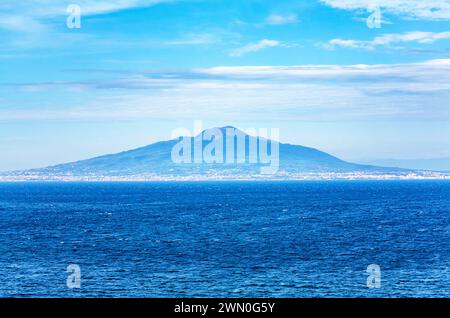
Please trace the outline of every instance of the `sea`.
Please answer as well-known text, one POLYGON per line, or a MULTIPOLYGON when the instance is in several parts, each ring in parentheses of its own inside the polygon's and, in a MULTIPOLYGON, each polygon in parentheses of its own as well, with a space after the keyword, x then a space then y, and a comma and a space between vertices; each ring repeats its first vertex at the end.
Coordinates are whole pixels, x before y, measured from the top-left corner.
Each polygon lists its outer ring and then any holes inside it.
POLYGON ((187 182, 83 183, 0 183, 0 297, 244 297, 287 297, 292 298, 329 297, 450 297, 450 181, 428 181, 406 180, 400 181, 187 182))

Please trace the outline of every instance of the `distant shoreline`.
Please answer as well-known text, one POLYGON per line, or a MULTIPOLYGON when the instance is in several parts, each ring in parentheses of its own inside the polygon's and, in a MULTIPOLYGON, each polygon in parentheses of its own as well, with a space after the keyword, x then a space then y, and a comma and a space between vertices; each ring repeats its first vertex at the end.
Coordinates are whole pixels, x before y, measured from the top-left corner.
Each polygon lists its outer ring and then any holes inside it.
POLYGON ((0 182, 4 183, 35 182, 62 182, 66 183, 87 182, 99 183, 118 182, 116 183, 125 182, 191 182, 276 182, 299 181, 410 181, 430 180, 441 181, 450 180, 450 174, 411 175, 358 175, 360 176, 340 174, 342 175, 306 175, 286 178, 280 177, 265 178, 261 176, 253 177, 227 177, 223 176, 207 177, 196 176, 188 177, 108 177, 104 176, 100 177, 92 177, 82 176, 78 177, 72 176, 50 176, 44 177, 4 176, 0 176, 0 182))

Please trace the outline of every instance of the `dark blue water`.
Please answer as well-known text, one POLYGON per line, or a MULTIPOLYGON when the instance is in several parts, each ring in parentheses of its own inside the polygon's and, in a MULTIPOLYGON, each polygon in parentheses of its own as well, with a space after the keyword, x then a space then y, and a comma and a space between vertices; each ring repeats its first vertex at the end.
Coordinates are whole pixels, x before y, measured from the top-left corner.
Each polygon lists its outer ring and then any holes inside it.
POLYGON ((97 296, 106 297, 388 297, 450 297, 450 182, 428 181, 391 181, 385 182, 347 181, 349 182, 210 183, 38 183, 0 184, 0 296, 75 297, 97 296), (69 289, 66 284, 68 264, 78 264, 81 269, 81 289, 69 289), (368 289, 366 268, 370 263, 381 266, 381 288, 368 289))

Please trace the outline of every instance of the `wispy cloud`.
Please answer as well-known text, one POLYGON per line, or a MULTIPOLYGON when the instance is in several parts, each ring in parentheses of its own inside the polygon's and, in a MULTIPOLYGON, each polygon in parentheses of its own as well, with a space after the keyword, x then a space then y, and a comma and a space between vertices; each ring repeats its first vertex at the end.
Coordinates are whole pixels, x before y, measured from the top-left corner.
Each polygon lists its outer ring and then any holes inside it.
POLYGON ((221 41, 221 39, 217 34, 205 33, 198 33, 196 34, 192 33, 183 36, 177 39, 164 41, 163 44, 166 45, 172 46, 183 45, 204 45, 217 43, 221 41))
POLYGON ((265 23, 271 25, 280 25, 297 23, 298 22, 298 18, 297 15, 293 14, 282 15, 278 14, 271 14, 266 18, 265 23))
POLYGON ((216 67, 164 73, 160 71, 124 75, 115 79, 91 80, 72 82, 33 82, 22 84, 11 83, 0 86, 0 92, 8 91, 7 104, 11 107, 0 110, 1 120, 46 119, 71 118, 75 119, 146 118, 156 119, 169 117, 175 113, 179 119, 210 118, 234 119, 238 110, 242 119, 277 120, 343 120, 410 119, 450 120, 450 109, 441 101, 450 99, 450 59, 442 59, 410 64, 348 65, 325 65, 216 67), (35 101, 40 96, 47 98, 53 96, 55 101, 64 101, 64 107, 59 103, 46 105, 40 102, 40 108, 36 109, 35 101), (33 96, 24 103, 23 96, 33 96))
POLYGON ((385 12, 399 16, 403 18, 413 19, 436 20, 446 20, 450 19, 450 0, 367 0, 319 0, 324 4, 338 9, 349 10, 366 11, 368 8, 379 7, 385 12))
POLYGON ((11 31, 23 32, 32 33, 37 33, 45 31, 49 28, 48 27, 34 19, 29 17, 18 15, 0 15, 0 29, 5 29, 11 31))
POLYGON ((382 46, 386 46, 394 44, 403 43, 408 43, 429 44, 439 40, 450 39, 450 31, 444 32, 433 32, 413 31, 415 32, 385 34, 374 38, 368 41, 363 40, 343 39, 337 38, 329 41, 326 46, 328 48, 340 47, 360 49, 367 49, 371 50, 377 47, 382 46))
POLYGON ((162 3, 174 2, 179 0, 115 0, 113 1, 99 0, 24 0, 20 1, 6 0, 0 1, 0 29, 4 29, 21 32, 34 32, 42 30, 46 27, 46 20, 54 17, 67 15, 67 6, 74 3, 81 7, 81 12, 83 16, 89 16, 114 12, 133 8, 153 6, 162 3))
POLYGON ((423 86, 421 91, 450 88, 450 82, 442 86, 445 81, 450 78, 450 59, 438 59, 436 60, 431 60, 420 63, 400 64, 381 64, 373 65, 367 64, 345 65, 314 65, 292 66, 253 66, 231 67, 219 67, 197 70, 197 72, 210 75, 219 76, 230 79, 264 80, 275 80, 293 82, 309 82, 312 80, 332 81, 335 85, 345 84, 349 82, 354 83, 360 83, 369 87, 368 80, 386 85, 396 85, 399 90, 406 82, 409 84, 403 87, 414 86, 418 83, 423 86), (434 83, 437 85, 429 85, 434 83))
POLYGON ((280 42, 275 40, 264 39, 260 41, 255 43, 251 43, 239 48, 234 49, 230 52, 230 56, 237 57, 244 55, 248 53, 255 52, 268 48, 272 47, 276 47, 280 45, 281 44, 280 42))
POLYGON ((0 4, 0 12, 23 14, 23 15, 39 17, 65 15, 68 5, 72 4, 76 4, 81 7, 82 13, 84 15, 94 15, 115 12, 123 10, 141 7, 146 7, 164 3, 173 2, 181 0, 116 0, 112 1, 100 0, 30 0, 17 1, 11 0, 2 0, 0 4))

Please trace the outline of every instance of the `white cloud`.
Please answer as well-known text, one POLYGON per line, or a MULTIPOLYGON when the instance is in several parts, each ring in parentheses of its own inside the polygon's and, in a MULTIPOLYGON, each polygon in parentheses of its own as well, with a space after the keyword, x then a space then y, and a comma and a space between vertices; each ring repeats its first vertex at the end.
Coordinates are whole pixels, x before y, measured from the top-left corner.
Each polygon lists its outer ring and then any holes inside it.
POLYGON ((31 18, 19 15, 0 15, 0 29, 6 29, 11 31, 28 32, 32 33, 45 31, 47 28, 46 26, 31 18))
POLYGON ((392 44, 401 43, 409 43, 429 44, 439 40, 450 39, 450 31, 444 32, 431 32, 416 31, 412 32, 408 32, 400 34, 396 33, 388 34, 381 35, 376 37, 369 41, 360 40, 344 39, 333 39, 328 42, 326 46, 327 48, 342 47, 362 49, 373 49, 379 46, 387 46, 392 44))
POLYGON ((272 14, 266 18, 266 24, 275 25, 279 25, 297 23, 298 21, 297 15, 293 14, 281 15, 277 14, 272 14))
POLYGON ((12 13, 35 16, 39 17, 50 16, 66 15, 66 10, 69 4, 75 4, 80 6, 83 15, 93 15, 114 12, 127 9, 150 6, 162 3, 172 2, 177 0, 93 0, 24 0, 20 1, 10 0, 2 0, 0 4, 0 12, 5 13, 12 13))
POLYGON ((450 19, 450 0, 320 0, 322 3, 337 9, 365 11, 369 8, 380 7, 381 11, 400 16, 401 18, 432 20, 446 20, 450 19))
POLYGON ((366 64, 344 65, 314 65, 292 66, 254 66, 232 67, 218 67, 196 70, 200 73, 224 77, 230 79, 275 80, 292 82, 317 80, 330 81, 338 85, 344 85, 349 81, 356 84, 361 83, 368 86, 366 79, 371 79, 386 86, 389 84, 391 88, 400 89, 412 85, 417 85, 421 91, 438 90, 450 89, 450 59, 439 59, 437 60, 431 60, 421 63, 399 64, 380 64, 370 65, 366 64), (407 86, 403 86, 405 82, 409 82, 407 86))
POLYGON ((80 6, 82 16, 88 16, 109 13, 133 8, 153 6, 162 3, 173 2, 178 0, 85 0, 23 0, 19 1, 13 0, 2 0, 0 3, 0 28, 22 32, 35 32, 40 29, 45 27, 44 20, 49 18, 67 15, 67 7, 71 4, 76 4, 80 6))
POLYGON ((181 71, 177 74, 168 71, 168 76, 141 73, 120 78, 93 81, 33 83, 0 85, 0 95, 5 96, 8 107, 0 110, 0 120, 49 119, 105 119, 116 118, 127 119, 148 118, 152 119, 169 118, 175 113, 178 119, 213 119, 234 120, 238 111, 241 120, 326 120, 330 121, 391 119, 407 121, 413 119, 450 120, 450 109, 445 101, 450 100, 450 58, 409 64, 264 66, 218 67, 181 71), (56 102, 47 101, 53 96, 56 102), (22 98, 29 95, 34 98, 22 98), (40 101, 37 109, 36 100, 40 101))
POLYGON ((281 42, 274 40, 265 39, 255 43, 251 43, 239 48, 234 49, 230 52, 230 56, 237 57, 247 54, 247 53, 259 51, 267 48, 279 46, 281 42))
POLYGON ((188 34, 178 39, 173 40, 169 40, 162 43, 165 45, 173 46, 182 45, 203 45, 216 43, 220 42, 221 38, 216 34, 204 33, 193 34, 192 32, 192 34, 188 34))

